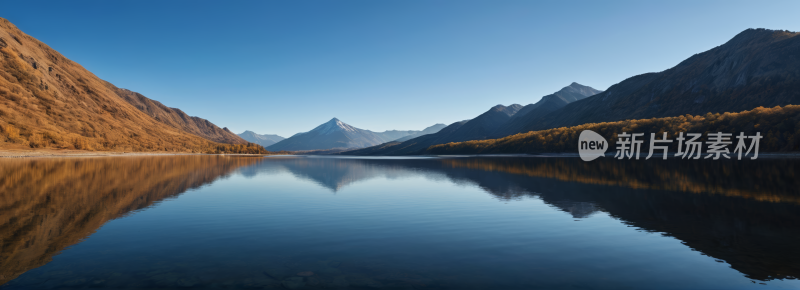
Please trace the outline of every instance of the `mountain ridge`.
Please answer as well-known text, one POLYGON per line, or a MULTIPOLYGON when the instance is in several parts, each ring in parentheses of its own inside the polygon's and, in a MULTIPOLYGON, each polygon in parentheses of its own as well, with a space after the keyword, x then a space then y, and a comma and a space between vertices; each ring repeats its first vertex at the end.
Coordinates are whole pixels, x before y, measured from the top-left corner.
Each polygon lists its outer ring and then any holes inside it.
POLYGON ((392 130, 381 132, 375 132, 354 127, 334 117, 330 120, 322 124, 307 132, 298 133, 286 139, 269 146, 267 150, 280 151, 301 151, 354 148, 362 148, 381 144, 402 137, 408 136, 420 131, 408 130, 410 131, 392 130))
POLYGON ((800 103, 800 57, 796 56, 800 48, 800 33, 783 30, 760 29, 744 30, 723 44, 703 52, 695 54, 669 69, 659 72, 636 75, 611 86, 606 91, 563 107, 531 122, 524 132, 591 123, 673 116, 688 114, 699 115, 707 113, 737 112, 752 109, 759 106, 770 107, 800 103))
POLYGON ((589 87, 574 82, 568 86, 553 94, 544 97, 536 103, 524 107, 518 104, 513 104, 508 106, 497 105, 475 118, 454 123, 442 129, 436 133, 397 142, 386 143, 368 148, 339 153, 343 155, 400 155, 419 154, 431 146, 448 143, 490 139, 499 131, 505 129, 509 123, 520 122, 525 122, 529 119, 528 115, 551 111, 551 107, 565 104, 583 98, 587 95, 599 91, 589 87), (524 117, 517 117, 524 113, 524 117))
POLYGON ((447 126, 448 125, 446 125, 442 123, 438 123, 423 129, 423 130, 410 135, 393 140, 395 142, 403 142, 420 136, 429 134, 433 134, 438 132, 447 126))
POLYGON ((526 128, 531 126, 531 123, 538 121, 540 117, 572 103, 600 93, 602 91, 573 82, 573 83, 552 94, 544 96, 535 103, 527 105, 521 109, 508 122, 491 134, 492 139, 525 132, 526 128))
POLYGON ((366 148, 338 153, 341 155, 358 155, 369 156, 392 155, 406 155, 415 154, 431 146, 429 144, 434 143, 438 140, 451 134, 471 120, 465 120, 463 121, 453 123, 442 129, 436 133, 423 135, 406 141, 401 142, 393 141, 366 148))
POLYGON ((139 93, 129 90, 116 87, 106 82, 110 89, 114 90, 116 94, 141 111, 161 122, 171 126, 215 142, 233 144, 244 144, 249 142, 225 128, 221 128, 207 120, 202 118, 188 115, 178 108, 174 108, 168 107, 157 101, 148 98, 139 93))

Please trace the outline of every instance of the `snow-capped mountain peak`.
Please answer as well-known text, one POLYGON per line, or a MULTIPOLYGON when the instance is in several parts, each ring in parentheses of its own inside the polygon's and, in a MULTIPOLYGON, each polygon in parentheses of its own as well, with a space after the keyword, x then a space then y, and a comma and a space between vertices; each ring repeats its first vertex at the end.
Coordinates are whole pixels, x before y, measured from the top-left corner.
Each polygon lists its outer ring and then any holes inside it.
POLYGON ((334 132, 340 131, 351 132, 356 132, 360 130, 343 122, 336 118, 334 118, 329 121, 317 127, 309 132, 314 132, 325 135, 330 134, 334 132))

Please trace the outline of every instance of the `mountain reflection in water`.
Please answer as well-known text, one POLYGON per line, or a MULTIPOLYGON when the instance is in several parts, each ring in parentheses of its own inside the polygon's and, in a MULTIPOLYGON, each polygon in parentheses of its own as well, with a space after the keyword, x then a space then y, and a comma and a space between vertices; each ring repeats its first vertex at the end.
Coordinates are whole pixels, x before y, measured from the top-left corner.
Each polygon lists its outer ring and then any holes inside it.
POLYGON ((800 179, 794 177, 800 170, 800 159, 769 159, 740 161, 722 160, 643 160, 637 161, 606 159, 584 162, 578 158, 488 157, 457 158, 365 159, 351 158, 275 158, 259 165, 243 169, 243 175, 253 176, 261 172, 289 171, 295 176, 309 180, 335 191, 356 182, 378 177, 397 178, 418 175, 436 179, 446 179, 454 183, 473 184, 502 200, 512 200, 527 196, 535 196, 576 218, 585 218, 597 211, 604 211, 630 225, 680 239, 686 245, 707 255, 725 261, 751 279, 764 280, 800 277, 800 252, 795 245, 800 245, 800 179))
POLYGON ((26 271, 46 264, 63 249, 86 238, 108 221, 122 217, 131 212, 148 207, 164 199, 176 196, 190 189, 198 188, 232 172, 239 167, 256 164, 264 159, 258 158, 230 158, 214 156, 170 156, 166 157, 73 158, 6 159, 0 161, 0 285, 10 281, 26 271))
POLYGON ((799 251, 800 235, 797 229, 800 224, 800 180, 794 177, 800 168, 799 160, 764 159, 752 161, 656 160, 624 161, 602 158, 588 163, 576 158, 479 158, 475 157, 453 158, 368 159, 320 157, 272 157, 169 156, 159 157, 0 159, 0 286, 29 270, 46 264, 62 250, 89 237, 105 223, 219 179, 237 172, 247 177, 288 173, 326 188, 335 193, 346 187, 377 178, 399 179, 417 177, 477 187, 503 201, 509 202, 528 197, 536 198, 579 219, 586 218, 603 211, 631 226, 677 238, 690 248, 727 263, 750 279, 767 280, 800 277, 799 251))

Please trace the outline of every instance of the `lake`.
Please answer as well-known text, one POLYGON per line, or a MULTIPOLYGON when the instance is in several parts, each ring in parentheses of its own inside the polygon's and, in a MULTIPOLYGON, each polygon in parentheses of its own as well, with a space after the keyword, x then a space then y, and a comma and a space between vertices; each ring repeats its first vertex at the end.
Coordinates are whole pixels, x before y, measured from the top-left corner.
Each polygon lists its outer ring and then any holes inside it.
POLYGON ((564 157, 348 158, 320 157, 152 156, 0 159, 0 289, 355 289, 798 289, 800 272, 800 159, 723 160, 618 160, 603 158, 590 162, 564 157))

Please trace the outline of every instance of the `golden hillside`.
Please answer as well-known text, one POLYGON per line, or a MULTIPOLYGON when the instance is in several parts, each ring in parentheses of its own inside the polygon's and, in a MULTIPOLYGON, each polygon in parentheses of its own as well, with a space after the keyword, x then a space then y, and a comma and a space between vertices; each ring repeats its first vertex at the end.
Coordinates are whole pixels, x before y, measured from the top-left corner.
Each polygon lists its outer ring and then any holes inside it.
POLYGON ((202 119, 183 119, 185 115, 132 92, 119 95, 123 91, 102 80, 78 64, 70 60, 43 43, 25 34, 7 20, 0 18, 0 149, 31 148, 46 148, 115 151, 213 152, 219 147, 229 146, 212 142, 202 137, 221 142, 241 144, 247 143, 237 136, 202 119), (141 104, 141 109, 131 104, 141 104))
MULTIPOLYGON (((595 131, 614 144, 618 133, 645 133, 647 142, 642 143, 642 152, 646 153, 649 146, 649 133, 655 133, 658 138, 666 131, 669 139, 675 140, 679 132, 694 133, 704 133, 701 140, 705 141, 708 133, 719 132, 737 134, 743 132, 750 137, 758 131, 763 137, 760 142, 760 152, 785 152, 800 151, 800 105, 788 105, 769 108, 758 107, 752 110, 734 113, 695 115, 683 115, 683 116, 584 124, 583 125, 528 132, 497 139, 469 141, 436 145, 426 149, 425 154, 481 154, 514 153, 573 152, 577 152, 579 134, 585 130, 595 131)), ((670 145, 671 152, 677 152, 677 141, 670 145)), ((606 152, 615 152, 613 147, 606 152)))

